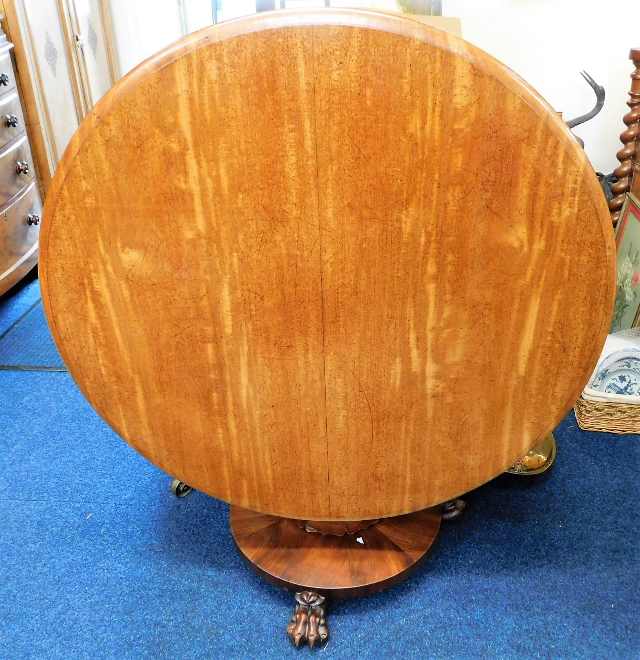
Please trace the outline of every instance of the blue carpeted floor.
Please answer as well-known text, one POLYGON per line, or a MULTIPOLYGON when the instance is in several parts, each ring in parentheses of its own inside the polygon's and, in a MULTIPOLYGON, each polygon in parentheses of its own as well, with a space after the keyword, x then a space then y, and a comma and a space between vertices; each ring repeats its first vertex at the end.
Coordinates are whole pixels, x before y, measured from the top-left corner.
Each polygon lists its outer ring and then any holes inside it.
MULTIPOLYGON (((227 528, 227 506, 197 492, 179 501, 168 492, 170 479, 128 448, 93 412, 65 371, 46 331, 35 280, 0 301, 0 658, 286 658, 309 652, 291 649, 283 631, 293 602, 289 595, 265 584, 247 568, 235 550, 227 528)), ((320 657, 471 658, 640 658, 640 516, 639 512, 640 438, 580 432, 571 413, 557 429, 558 461, 548 478, 520 489, 499 480, 468 495, 469 509, 462 520, 446 525, 429 559, 411 580, 382 594, 336 605, 329 610, 332 638, 320 657)))

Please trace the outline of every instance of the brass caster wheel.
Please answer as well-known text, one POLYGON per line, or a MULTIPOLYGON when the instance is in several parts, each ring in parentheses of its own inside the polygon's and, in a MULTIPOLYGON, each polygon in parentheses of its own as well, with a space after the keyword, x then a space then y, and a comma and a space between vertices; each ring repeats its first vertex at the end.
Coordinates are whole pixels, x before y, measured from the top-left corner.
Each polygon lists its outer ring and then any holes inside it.
POLYGON ((466 507, 466 502, 461 499, 455 499, 444 503, 442 506, 442 520, 452 520, 456 519, 461 516, 466 507))
POLYGON ((192 487, 185 483, 177 479, 173 479, 171 485, 171 490, 175 496, 181 498, 186 496, 191 493, 192 487))
POLYGON ((549 433, 524 456, 514 463, 506 472, 506 474, 528 477, 536 476, 547 472, 553 465, 555 461, 557 452, 556 442, 552 433, 549 433))
POLYGON ((304 591, 295 593, 296 607, 287 628, 287 633, 292 643, 297 647, 306 644, 311 648, 324 644, 328 640, 329 634, 324 607, 326 598, 314 591, 304 591))

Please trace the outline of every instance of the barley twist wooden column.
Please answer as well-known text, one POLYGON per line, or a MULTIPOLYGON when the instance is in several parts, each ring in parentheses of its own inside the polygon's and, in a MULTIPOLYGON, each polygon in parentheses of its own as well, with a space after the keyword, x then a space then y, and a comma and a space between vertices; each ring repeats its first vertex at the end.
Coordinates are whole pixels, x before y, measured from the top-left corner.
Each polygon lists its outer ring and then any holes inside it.
POLYGON ((624 146, 616 155, 621 164, 613 171, 618 180, 612 187, 614 197, 608 202, 614 227, 617 223, 626 194, 631 189, 633 178, 638 169, 636 158, 637 140, 640 133, 640 49, 631 49, 629 57, 633 61, 635 68, 631 76, 632 81, 627 104, 631 110, 622 118, 627 128, 620 134, 620 139, 624 146))

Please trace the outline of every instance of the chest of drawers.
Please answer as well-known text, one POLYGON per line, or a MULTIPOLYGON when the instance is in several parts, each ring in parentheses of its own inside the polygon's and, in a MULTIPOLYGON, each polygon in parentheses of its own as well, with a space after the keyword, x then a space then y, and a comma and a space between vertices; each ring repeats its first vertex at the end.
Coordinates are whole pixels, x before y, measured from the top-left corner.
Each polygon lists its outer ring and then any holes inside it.
POLYGON ((41 203, 29 144, 11 56, 12 45, 0 30, 0 296, 14 285, 34 267, 38 258, 38 238, 40 225, 41 203))

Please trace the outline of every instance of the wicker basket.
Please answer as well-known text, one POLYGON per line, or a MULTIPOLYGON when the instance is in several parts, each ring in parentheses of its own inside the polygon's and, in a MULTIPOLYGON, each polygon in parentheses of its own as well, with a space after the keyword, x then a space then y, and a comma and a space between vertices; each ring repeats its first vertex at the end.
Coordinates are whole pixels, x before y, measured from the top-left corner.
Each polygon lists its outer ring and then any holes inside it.
POLYGON ((626 404, 614 402, 606 402, 587 400, 581 396, 575 405, 575 414, 579 427, 584 430, 597 431, 620 434, 640 433, 640 404, 626 404))

